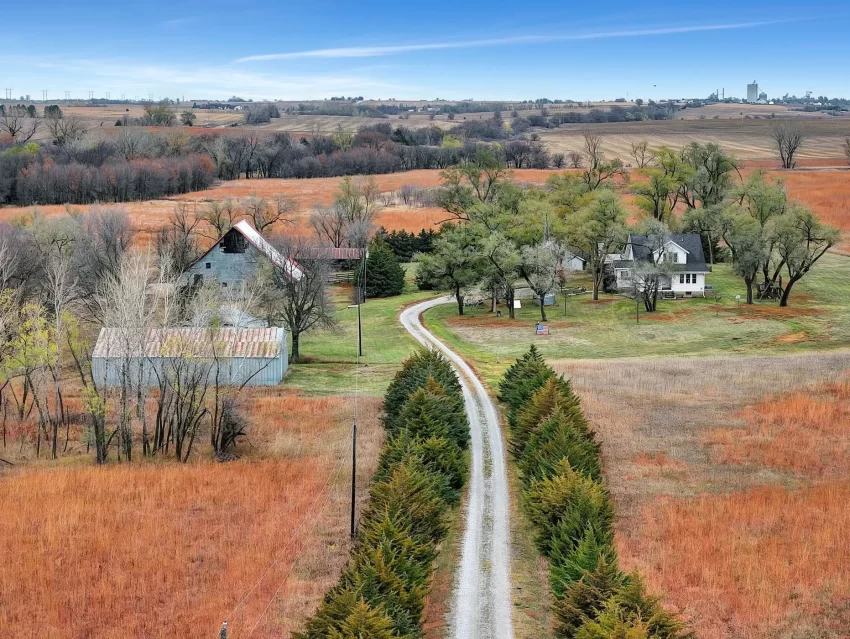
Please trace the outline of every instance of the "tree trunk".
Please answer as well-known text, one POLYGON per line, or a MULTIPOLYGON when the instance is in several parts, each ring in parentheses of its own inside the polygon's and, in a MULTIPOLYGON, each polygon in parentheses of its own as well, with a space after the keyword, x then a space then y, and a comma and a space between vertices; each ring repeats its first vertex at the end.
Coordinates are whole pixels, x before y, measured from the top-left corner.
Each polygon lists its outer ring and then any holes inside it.
POLYGON ((300 332, 292 331, 292 343, 291 360, 294 361, 299 358, 299 342, 300 332))
POLYGON ((753 293, 752 288, 753 280, 745 280, 746 288, 746 303, 751 305, 753 302, 753 293))
POLYGON ((781 307, 785 307, 788 305, 788 301, 792 287, 799 278, 792 277, 789 280, 787 285, 784 289, 779 305, 781 307))
POLYGON ((714 247, 710 232, 707 235, 708 240, 709 254, 709 264, 714 265, 714 247))
POLYGON ((594 272, 593 283, 592 301, 598 301, 599 297, 599 290, 602 277, 602 271, 600 267, 594 272))
POLYGON ((458 285, 455 289, 455 295, 458 308, 458 316, 464 316, 463 296, 458 285))
POLYGON ((506 288, 506 302, 508 306, 508 314, 510 319, 515 319, 515 309, 514 305, 515 297, 515 289, 511 286, 506 288))
POLYGON ((542 323, 543 322, 547 321, 547 317, 546 315, 544 301, 545 303, 545 294, 543 294, 539 296, 540 302, 541 318, 542 323))

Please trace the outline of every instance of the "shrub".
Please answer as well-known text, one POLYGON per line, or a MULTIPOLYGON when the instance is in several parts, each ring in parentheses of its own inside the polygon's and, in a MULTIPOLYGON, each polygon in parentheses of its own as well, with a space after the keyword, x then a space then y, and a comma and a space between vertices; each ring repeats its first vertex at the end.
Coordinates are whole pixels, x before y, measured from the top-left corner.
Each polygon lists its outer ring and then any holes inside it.
POLYGON ((570 382, 560 377, 552 377, 547 380, 544 385, 534 392, 529 401, 517 410, 511 434, 511 444, 514 454, 521 457, 529 438, 540 426, 543 421, 559 408, 569 410, 577 422, 581 422, 581 430, 589 435, 589 430, 580 411, 578 399, 572 392, 570 382))
POLYGON ((575 581, 565 589, 560 599, 556 601, 554 609, 557 621, 556 626, 556 635, 560 637, 574 637, 577 630, 587 621, 593 619, 597 612, 612 595, 622 587, 626 578, 617 568, 616 562, 608 561, 606 557, 602 557, 594 570, 585 572, 580 579, 575 581))
POLYGON ((404 362, 401 370, 397 372, 385 395, 384 402, 384 424, 388 431, 394 428, 394 422, 397 418, 402 406, 410 395, 420 388, 424 388, 430 377, 443 387, 447 394, 457 397, 462 397, 461 388, 453 369, 446 359, 436 351, 423 348, 404 362))
POLYGON ((424 388, 420 388, 410 395, 402 407, 397 419, 387 431, 391 434, 396 434, 402 429, 406 430, 414 437, 424 438, 435 437, 444 437, 452 440, 458 447, 465 448, 468 444, 468 424, 462 401, 456 396, 447 394, 442 386, 429 377, 424 388))
POLYGON ((307 623, 304 631, 293 633, 294 639, 358 639, 362 638, 377 639, 398 639, 393 632, 391 619, 380 609, 372 609, 351 590, 334 590, 327 596, 315 614, 307 623))
POLYGON ((355 286, 361 287, 363 284, 365 267, 365 290, 367 298, 378 298, 398 295, 403 292, 405 276, 404 272, 391 248, 383 240, 377 239, 370 244, 368 257, 365 262, 365 266, 361 266, 355 274, 355 286))
POLYGON ((577 419, 574 413, 576 409, 571 410, 561 407, 549 416, 532 436, 524 450, 523 455, 517 460, 526 482, 553 476, 558 473, 560 466, 565 459, 571 468, 596 481, 601 480, 600 450, 592 435, 582 432, 581 427, 576 425, 577 419))
POLYGON ((551 589, 555 597, 556 637, 575 639, 684 639, 690 637, 675 616, 661 607, 659 599, 648 595, 638 575, 624 576, 617 570, 617 558, 613 543, 613 510, 609 494, 602 483, 600 449, 568 381, 556 376, 533 345, 506 373, 500 385, 499 396, 509 407, 510 445, 518 463, 524 484, 523 503, 535 530, 535 542, 549 561, 551 589))
POLYGON ((442 479, 440 493, 444 500, 452 504, 458 503, 461 489, 468 474, 468 464, 466 456, 453 440, 444 437, 434 436, 426 439, 416 438, 408 430, 403 430, 395 436, 392 437, 383 451, 375 477, 376 482, 385 479, 396 465, 411 458, 417 459, 431 472, 442 479))
POLYGON ((530 519, 537 528, 537 543, 542 552, 548 556, 555 549, 562 553, 571 552, 578 544, 589 526, 603 540, 610 539, 613 520, 613 512, 607 492, 602 485, 570 468, 569 463, 563 460, 555 476, 533 482, 525 492, 525 501, 530 519))
POLYGON ((370 505, 365 517, 373 517, 380 513, 387 512, 390 516, 399 518, 400 522, 410 530, 411 538, 418 543, 434 542, 445 534, 447 524, 445 514, 448 506, 439 498, 439 483, 422 464, 412 460, 408 460, 396 466, 388 479, 376 483, 372 486, 370 505))

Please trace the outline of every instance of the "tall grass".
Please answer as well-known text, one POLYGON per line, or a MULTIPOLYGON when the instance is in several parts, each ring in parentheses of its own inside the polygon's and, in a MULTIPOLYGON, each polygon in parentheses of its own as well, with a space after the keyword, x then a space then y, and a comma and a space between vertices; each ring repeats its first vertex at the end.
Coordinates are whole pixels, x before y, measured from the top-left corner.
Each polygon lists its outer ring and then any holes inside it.
MULTIPOLYGON (((243 445, 243 458, 226 464, 200 460, 183 465, 164 460, 95 468, 67 458, 55 464, 0 470, 0 628, 15 636, 54 638, 83 637, 99 639, 213 636, 228 613, 233 637, 247 636, 248 629, 256 625, 256 637, 285 636, 303 621, 337 577, 348 555, 350 409, 346 398, 307 398, 283 389, 257 389, 245 409, 252 423, 250 444, 243 445)), ((379 404, 374 398, 361 401, 358 498, 361 510, 383 437, 377 420, 379 404)))

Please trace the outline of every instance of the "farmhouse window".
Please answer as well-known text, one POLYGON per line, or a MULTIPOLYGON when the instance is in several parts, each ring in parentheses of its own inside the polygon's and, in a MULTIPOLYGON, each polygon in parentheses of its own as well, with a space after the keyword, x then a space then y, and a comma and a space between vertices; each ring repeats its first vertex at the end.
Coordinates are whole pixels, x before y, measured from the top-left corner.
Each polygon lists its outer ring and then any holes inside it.
POLYGON ((211 269, 211 263, 208 262, 204 264, 206 269, 211 269))
POLYGON ((685 282, 685 278, 684 274, 680 274, 680 284, 685 282))

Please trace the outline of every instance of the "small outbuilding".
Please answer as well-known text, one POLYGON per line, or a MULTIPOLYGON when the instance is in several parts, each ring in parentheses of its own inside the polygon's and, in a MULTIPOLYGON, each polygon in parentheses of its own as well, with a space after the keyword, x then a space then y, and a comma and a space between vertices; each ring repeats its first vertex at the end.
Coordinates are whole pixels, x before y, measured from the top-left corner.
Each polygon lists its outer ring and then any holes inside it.
POLYGON ((275 385, 281 382, 288 367, 288 349, 285 328, 186 328, 151 329, 144 331, 120 328, 102 328, 92 355, 92 377, 99 387, 119 387, 126 375, 135 382, 141 377, 145 386, 156 387, 168 382, 189 377, 211 383, 217 381, 222 385, 275 385))

